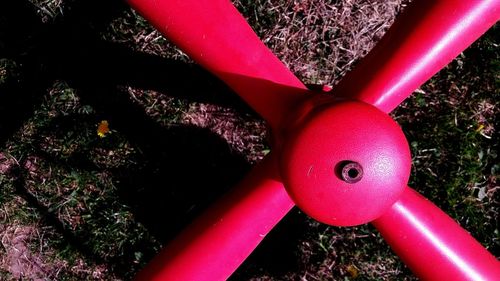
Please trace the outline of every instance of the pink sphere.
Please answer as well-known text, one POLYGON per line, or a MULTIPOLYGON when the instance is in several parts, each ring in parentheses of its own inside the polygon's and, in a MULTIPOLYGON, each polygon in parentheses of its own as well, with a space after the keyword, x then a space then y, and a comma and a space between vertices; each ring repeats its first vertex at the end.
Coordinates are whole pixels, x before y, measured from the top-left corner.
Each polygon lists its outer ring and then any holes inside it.
POLYGON ((411 154, 405 137, 400 127, 385 113, 370 105, 355 101, 340 101, 335 103, 320 106, 304 117, 289 132, 285 139, 280 166, 281 172, 286 189, 299 208, 310 216, 323 223, 339 226, 350 226, 363 224, 375 219, 396 202, 407 184, 411 166, 411 154))

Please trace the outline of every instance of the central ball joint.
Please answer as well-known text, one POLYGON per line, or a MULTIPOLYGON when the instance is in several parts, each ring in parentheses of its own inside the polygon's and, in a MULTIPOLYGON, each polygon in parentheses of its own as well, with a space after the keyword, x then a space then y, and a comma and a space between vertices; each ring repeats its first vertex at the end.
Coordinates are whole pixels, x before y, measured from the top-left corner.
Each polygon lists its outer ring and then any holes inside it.
POLYGON ((409 147, 401 128, 387 114, 368 104, 356 101, 339 101, 329 104, 324 104, 316 108, 296 122, 294 127, 287 131, 280 160, 280 170, 286 189, 299 208, 310 216, 323 223, 339 226, 352 226, 370 222, 381 215, 396 202, 405 188, 410 174, 411 158, 409 147))

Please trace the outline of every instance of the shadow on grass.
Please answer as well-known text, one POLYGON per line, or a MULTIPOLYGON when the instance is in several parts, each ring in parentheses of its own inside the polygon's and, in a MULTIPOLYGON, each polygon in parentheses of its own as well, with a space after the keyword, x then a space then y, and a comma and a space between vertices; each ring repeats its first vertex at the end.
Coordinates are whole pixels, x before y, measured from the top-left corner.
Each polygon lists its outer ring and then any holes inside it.
MULTIPOLYGON (((142 153, 142 167, 135 169, 119 168, 110 170, 116 183, 120 200, 131 208, 138 221, 144 225, 152 235, 163 242, 167 242, 208 205, 245 175, 250 166, 243 157, 232 152, 225 141, 208 130, 190 126, 162 127, 145 115, 144 109, 132 102, 121 86, 127 85, 147 90, 157 90, 170 96, 190 101, 215 103, 239 108, 248 112, 248 108, 222 83, 211 75, 195 65, 133 51, 119 44, 104 41, 100 35, 105 26, 125 12, 127 8, 122 1, 87 1, 68 1, 64 16, 50 23, 41 23, 34 7, 29 1, 1 1, 0 6, 0 57, 15 62, 17 66, 18 77, 0 85, 0 143, 4 144, 34 113, 43 100, 48 88, 56 81, 64 81, 75 90, 82 103, 91 105, 100 117, 104 117, 142 153)), ((16 190, 68 243, 91 263, 107 263, 117 276, 129 278, 132 274, 130 265, 138 248, 149 246, 142 244, 124 250, 125 255, 107 259, 89 247, 89 240, 93 238, 91 231, 76 233, 34 196, 26 187, 23 174, 27 171, 17 171, 16 190)), ((247 268, 250 274, 259 270, 255 265, 264 264, 281 272, 294 269, 288 267, 293 258, 293 244, 302 232, 297 230, 297 225, 306 223, 292 214, 269 237, 251 259, 256 264, 247 268), (275 263, 277 259, 285 262, 275 263)), ((41 143, 34 143, 34 154, 64 169, 94 170, 99 168, 90 161, 85 151, 79 151, 67 159, 45 153, 41 143)), ((91 122, 78 116, 67 116, 53 121, 40 130, 52 131, 74 129, 82 122, 91 122)), ((151 249, 147 255, 151 258, 153 254, 151 249)))

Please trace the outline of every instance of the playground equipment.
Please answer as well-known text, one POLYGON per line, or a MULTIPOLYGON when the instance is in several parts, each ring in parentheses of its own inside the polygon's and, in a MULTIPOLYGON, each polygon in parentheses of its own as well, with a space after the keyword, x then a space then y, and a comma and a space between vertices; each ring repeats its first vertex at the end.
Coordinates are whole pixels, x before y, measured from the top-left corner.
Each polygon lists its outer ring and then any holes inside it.
POLYGON ((423 83, 443 67, 500 19, 500 0, 466 1, 441 0, 412 2, 377 45, 352 72, 348 74, 328 93, 310 91, 266 48, 229 0, 127 0, 131 5, 161 32, 194 60, 226 83, 268 122, 272 136, 272 152, 233 190, 194 222, 175 239, 137 276, 137 280, 223 280, 229 277, 266 235, 295 204, 308 215, 324 223, 339 226, 350 226, 372 222, 393 249, 417 276, 424 280, 500 280, 500 263, 452 219, 412 189, 406 186, 410 172, 411 158, 407 142, 400 128, 387 114, 423 83))

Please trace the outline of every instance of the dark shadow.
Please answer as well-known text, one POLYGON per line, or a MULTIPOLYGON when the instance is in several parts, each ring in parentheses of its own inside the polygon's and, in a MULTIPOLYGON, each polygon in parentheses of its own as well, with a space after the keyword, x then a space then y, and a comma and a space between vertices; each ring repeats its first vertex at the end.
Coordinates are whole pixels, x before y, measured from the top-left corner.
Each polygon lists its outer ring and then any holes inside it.
POLYGON ((40 103, 44 93, 50 82, 46 77, 36 56, 31 55, 33 45, 35 40, 34 36, 40 32, 43 27, 37 18, 35 8, 27 1, 0 1, 0 59, 10 59, 16 62, 17 66, 16 73, 16 78, 8 80, 0 86, 0 143, 2 144, 23 124, 25 120, 31 116, 36 106, 40 103))
POLYGON ((268 235, 259 246, 245 261, 231 277, 230 280, 248 280, 249 277, 256 276, 262 276, 264 272, 266 275, 279 278, 288 274, 286 273, 297 272, 300 270, 300 255, 302 254, 296 251, 300 248, 299 243, 305 239, 309 228, 309 224, 305 215, 300 212, 297 208, 294 208, 268 235))
POLYGON ((27 1, 1 1, 0 6, 0 57, 14 61, 18 66, 19 77, 2 85, 0 91, 0 144, 20 127, 38 105, 47 89, 56 80, 64 80, 77 89, 81 87, 92 88, 115 87, 119 85, 127 85, 144 89, 157 90, 170 96, 192 101, 205 102, 235 106, 248 112, 252 111, 219 80, 196 65, 159 57, 131 50, 125 46, 103 40, 100 33, 110 21, 124 13, 128 8, 123 1, 114 0, 105 2, 94 0, 88 1, 69 1, 64 17, 49 23, 42 23, 36 13, 35 7, 27 1))
MULTIPOLYGON (((210 204, 241 179, 251 167, 243 157, 231 150, 225 141, 208 130, 191 126, 164 127, 150 119, 141 107, 132 102, 123 88, 128 86, 157 91, 168 96, 189 101, 204 102, 230 106, 244 112, 253 112, 220 81, 196 65, 134 51, 124 45, 108 42, 101 38, 101 33, 110 22, 127 11, 128 7, 120 0, 79 0, 67 1, 64 16, 49 23, 41 22, 33 5, 27 1, 9 0, 0 2, 0 57, 14 61, 18 67, 19 77, 3 84, 0 89, 0 143, 2 144, 18 130, 40 105, 48 88, 56 81, 62 80, 75 90, 82 103, 91 105, 97 113, 95 117, 72 115, 55 118, 38 133, 77 130, 80 123, 97 123, 98 118, 107 119, 140 153, 140 166, 109 169, 117 186, 121 201, 130 207, 138 221, 146 227, 152 236, 166 243, 210 204)), ((271 275, 296 270, 296 243, 302 237, 307 226, 304 216, 293 211, 269 236, 236 274, 235 279, 242 279, 257 273, 260 267, 268 268, 271 275)), ((46 222, 62 234, 70 245, 85 256, 89 262, 107 263, 119 278, 128 278, 135 251, 141 250, 150 259, 154 253, 149 245, 137 244, 124 250, 125 255, 106 259, 88 248, 87 241, 93 237, 90 230, 76 234, 69 229, 24 187, 21 170, 17 185, 17 192, 44 217, 46 222)), ((91 171, 101 169, 90 158, 89 151, 79 150, 65 158, 47 151, 39 140, 33 144, 34 154, 59 167, 91 171)), ((257 82, 262 86, 266 82, 240 77, 248 86, 257 82)), ((276 84, 277 92, 288 94, 290 90, 276 84)))
MULTIPOLYGON (((137 219, 160 241, 167 242, 212 202, 241 179, 250 167, 243 157, 233 152, 225 141, 208 130, 190 126, 162 127, 145 115, 144 109, 134 104, 123 90, 126 85, 146 90, 154 90, 169 96, 189 101, 204 102, 230 106, 246 112, 253 112, 220 81, 196 65, 134 51, 122 44, 107 42, 101 38, 101 33, 110 22, 127 11, 128 7, 121 1, 76 0, 65 3, 64 16, 46 24, 41 21, 34 6, 28 1, 9 0, 0 2, 0 57, 15 62, 18 75, 0 86, 0 143, 4 144, 33 114, 40 105, 47 91, 55 81, 64 81, 75 90, 83 104, 91 105, 100 117, 107 118, 116 130, 141 151, 141 166, 133 169, 119 168, 110 170, 116 180, 121 200, 132 209, 137 219)), ((26 189, 23 174, 27 171, 18 171, 16 184, 17 192, 44 217, 45 221, 63 236, 69 245, 84 255, 90 263, 107 263, 118 277, 129 278, 124 273, 130 270, 130 265, 137 248, 125 249, 125 256, 106 259, 88 247, 87 241, 93 237, 91 231, 76 233, 72 230, 26 189)), ((66 158, 50 153, 39 142, 33 144, 35 155, 63 169, 95 170, 100 169, 89 158, 89 151, 78 150, 66 158)), ((41 128, 39 133, 78 130, 78 124, 97 122, 91 118, 77 115, 54 118, 45 128, 41 128)), ((265 243, 274 251, 279 243, 265 243)), ((155 253, 150 249, 141 249, 150 257, 155 253)), ((134 245, 145 248, 150 245, 134 245)))
MULTIPOLYGON (((206 129, 189 126, 181 126, 165 129, 145 118, 140 110, 126 104, 121 104, 106 112, 121 134, 130 135, 129 141, 141 150, 139 165, 105 169, 113 176, 113 181, 118 190, 118 196, 122 202, 130 207, 134 214, 136 220, 146 227, 150 235, 163 243, 167 243, 206 208, 230 188, 234 186, 249 169, 249 165, 242 156, 231 152, 226 142, 206 129)), ((85 149, 99 147, 98 142, 76 150, 66 157, 52 153, 43 142, 44 137, 51 134, 58 139, 60 132, 77 132, 79 128, 92 123, 88 116, 71 115, 55 118, 39 131, 40 137, 34 145, 34 154, 52 165, 69 172, 76 170, 96 171, 103 169, 91 161, 91 152, 85 149)), ((144 253, 145 257, 152 258, 155 254, 150 244, 135 243, 124 249, 124 254, 110 259, 95 258, 103 253, 96 253, 86 248, 94 237, 93 231, 86 226, 67 242, 93 262, 106 262, 119 277, 121 273, 130 274, 130 269, 136 252, 144 253)), ((58 221, 56 216, 47 212, 48 208, 36 200, 35 196, 27 196, 22 194, 45 217, 49 217, 46 221, 55 226, 57 230, 64 230, 64 222, 58 221)), ((118 100, 111 95, 105 95, 106 99, 100 99, 99 104, 112 106, 109 102, 118 100)), ((99 208, 93 211, 92 216, 99 216, 99 208)), ((131 277, 125 274, 124 278, 131 277)))

